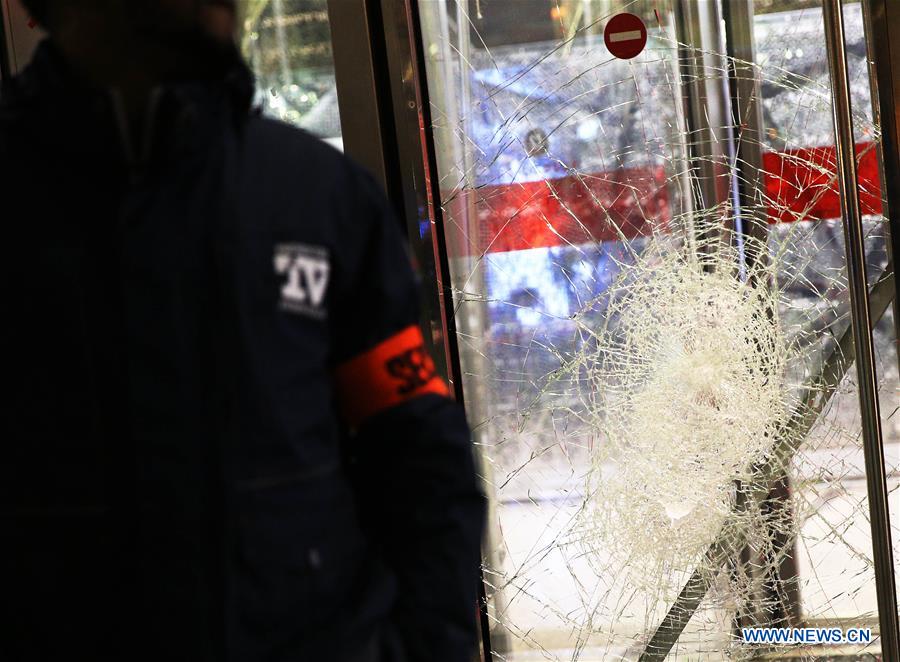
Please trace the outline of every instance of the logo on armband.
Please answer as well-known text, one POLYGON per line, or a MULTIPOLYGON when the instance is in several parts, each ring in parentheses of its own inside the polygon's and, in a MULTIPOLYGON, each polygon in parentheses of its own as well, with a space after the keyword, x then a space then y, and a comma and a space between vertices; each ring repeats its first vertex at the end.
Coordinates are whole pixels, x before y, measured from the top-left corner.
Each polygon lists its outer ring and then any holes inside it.
POLYGON ((398 395, 406 395, 426 386, 437 375, 434 362, 424 347, 424 344, 404 351, 400 354, 389 359, 386 363, 386 367, 390 375, 403 382, 397 389, 398 395))

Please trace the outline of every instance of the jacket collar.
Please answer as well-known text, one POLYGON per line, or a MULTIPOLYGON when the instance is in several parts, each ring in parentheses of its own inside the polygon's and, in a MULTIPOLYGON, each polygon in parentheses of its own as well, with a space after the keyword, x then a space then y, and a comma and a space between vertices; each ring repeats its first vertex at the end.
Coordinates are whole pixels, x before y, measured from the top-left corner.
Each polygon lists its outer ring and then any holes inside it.
POLYGON ((25 116, 36 123, 36 129, 51 138, 55 146, 91 152, 115 152, 121 161, 133 168, 146 166, 150 158, 157 157, 173 146, 194 144, 212 136, 223 128, 223 120, 239 128, 250 114, 254 90, 254 78, 245 63, 237 57, 233 66, 219 77, 203 80, 172 81, 162 85, 148 98, 148 121, 144 145, 133 145, 115 91, 94 86, 75 73, 52 41, 48 38, 39 45, 31 62, 22 73, 4 84, 0 100, 0 118, 25 116))

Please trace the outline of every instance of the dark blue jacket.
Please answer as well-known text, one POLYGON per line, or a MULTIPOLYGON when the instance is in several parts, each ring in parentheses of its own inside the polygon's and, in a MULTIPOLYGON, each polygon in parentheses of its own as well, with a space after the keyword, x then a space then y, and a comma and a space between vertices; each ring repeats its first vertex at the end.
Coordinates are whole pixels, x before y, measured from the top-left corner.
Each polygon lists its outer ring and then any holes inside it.
POLYGON ((250 112, 250 79, 242 65, 200 82, 172 82, 157 96, 147 141, 125 140, 112 96, 79 82, 49 43, 43 44, 29 70, 5 85, 0 101, 0 211, 2 215, 3 395, 0 471, 0 659, 6 662, 79 660, 230 661, 408 660, 470 662, 475 640, 477 571, 484 504, 476 483, 468 428, 423 349, 417 325, 417 290, 396 222, 372 179, 342 155, 303 132, 250 112))

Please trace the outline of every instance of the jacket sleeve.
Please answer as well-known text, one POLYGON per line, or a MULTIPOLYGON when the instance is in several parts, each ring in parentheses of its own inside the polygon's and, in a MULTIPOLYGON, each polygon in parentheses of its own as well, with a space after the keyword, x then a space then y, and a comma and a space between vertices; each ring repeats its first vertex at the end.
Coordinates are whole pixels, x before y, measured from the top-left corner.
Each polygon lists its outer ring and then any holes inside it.
POLYGON ((476 477, 470 433, 461 407, 452 400, 423 343, 418 316, 418 288, 398 224, 377 186, 368 176, 358 172, 354 194, 356 211, 353 222, 360 246, 350 264, 345 264, 343 294, 335 320, 339 350, 334 361, 339 403, 350 433, 347 448, 363 525, 397 579, 398 595, 392 626, 399 631, 410 661, 470 662, 476 645, 476 604, 481 531, 484 523, 484 501, 476 477))

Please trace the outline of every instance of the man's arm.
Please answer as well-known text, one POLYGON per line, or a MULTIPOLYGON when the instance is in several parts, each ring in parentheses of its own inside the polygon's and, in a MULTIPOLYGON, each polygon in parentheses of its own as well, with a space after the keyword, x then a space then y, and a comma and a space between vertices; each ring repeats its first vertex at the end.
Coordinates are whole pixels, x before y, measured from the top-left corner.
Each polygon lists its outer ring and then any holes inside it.
POLYGON ((461 407, 451 399, 446 385, 434 372, 434 363, 425 348, 418 323, 418 289, 397 223, 373 182, 363 176, 359 228, 368 228, 350 283, 341 323, 353 349, 344 351, 335 369, 340 404, 351 432, 348 451, 363 524, 385 562, 397 576, 399 593, 393 620, 404 641, 410 661, 469 662, 475 649, 477 588, 481 536, 484 517, 484 499, 477 482, 470 433, 461 407))

